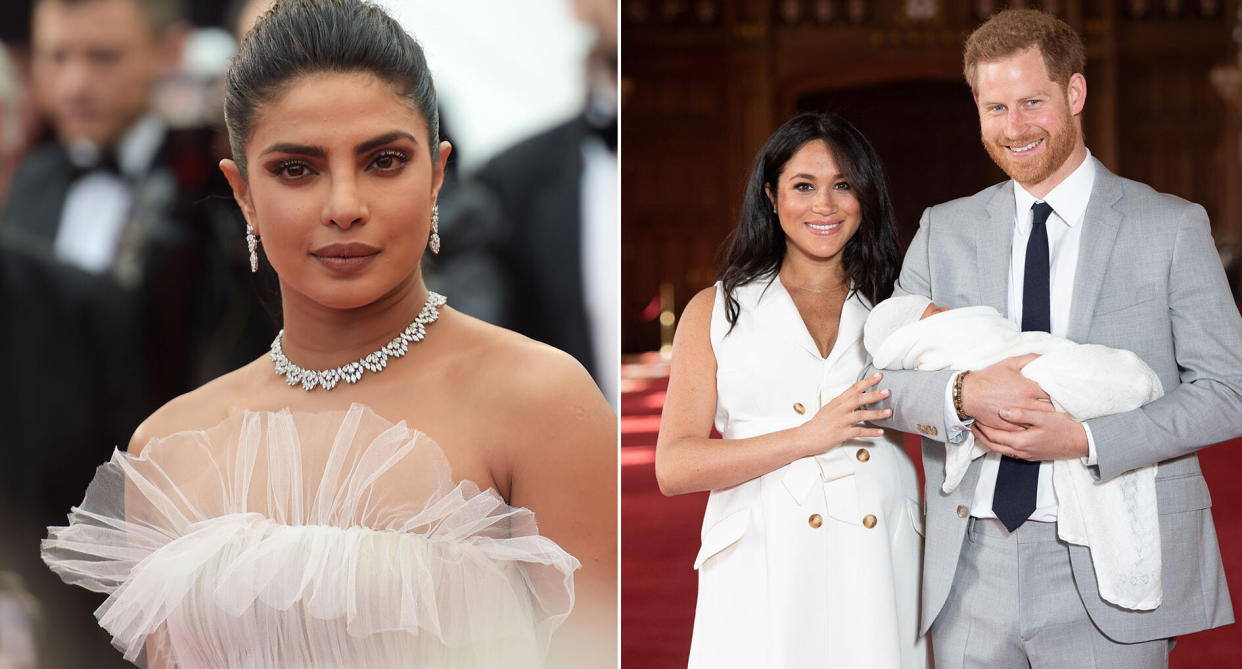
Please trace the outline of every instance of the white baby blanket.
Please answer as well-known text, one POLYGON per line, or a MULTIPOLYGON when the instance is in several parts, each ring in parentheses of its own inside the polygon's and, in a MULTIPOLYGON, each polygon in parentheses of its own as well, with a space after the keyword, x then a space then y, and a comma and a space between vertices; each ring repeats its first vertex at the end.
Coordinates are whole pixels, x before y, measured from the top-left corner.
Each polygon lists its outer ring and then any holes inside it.
MULTIPOLYGON (((1042 355, 1020 371, 1048 393, 1055 408, 1079 421, 1135 409, 1163 395, 1162 386, 1154 371, 1133 352, 1090 344, 1079 344, 1042 332, 1022 332, 993 308, 980 306, 954 309, 918 321, 928 298, 910 296, 887 299, 874 309, 865 329, 864 342, 877 368, 935 370, 947 369, 978 370, 1009 357, 1031 353, 1042 355)), ((1089 547, 1101 596, 1113 604, 1135 610, 1152 610, 1161 603, 1161 553, 1155 485, 1156 465, 1136 469, 1106 481, 1097 481, 1080 457, 1053 462, 1053 486, 1058 502, 1058 535, 1063 541, 1089 547)), ((972 460, 988 452, 968 432, 964 441, 946 444, 946 475, 942 489, 949 493, 958 486, 972 460)))

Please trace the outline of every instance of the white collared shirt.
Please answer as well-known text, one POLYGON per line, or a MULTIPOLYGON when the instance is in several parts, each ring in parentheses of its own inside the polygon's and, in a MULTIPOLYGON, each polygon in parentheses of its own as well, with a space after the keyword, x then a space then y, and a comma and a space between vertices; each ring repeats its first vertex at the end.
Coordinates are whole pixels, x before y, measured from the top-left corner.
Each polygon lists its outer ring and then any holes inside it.
MULTIPOLYGON (((74 181, 67 192, 54 245, 55 255, 61 260, 95 274, 101 274, 110 271, 133 204, 134 190, 132 182, 147 172, 161 144, 165 131, 163 123, 154 114, 148 114, 137 121, 120 140, 117 146, 117 160, 123 176, 101 170, 91 171, 74 181)), ((91 147, 86 150, 93 158, 98 155, 98 149, 91 147)), ((73 161, 75 151, 71 146, 70 153, 73 161)))
POLYGON ((583 171, 581 177, 581 236, 582 282, 591 340, 595 372, 599 386, 614 411, 619 411, 620 329, 620 308, 616 297, 620 294, 620 257, 619 178, 618 155, 612 152, 597 137, 588 137, 581 147, 583 154, 583 171))
MULTIPOLYGON (((1050 312, 1051 334, 1062 337, 1068 334, 1075 276, 1086 210, 1097 172, 1089 151, 1082 163, 1043 199, 1053 210, 1046 223, 1050 258, 1050 312)), ((1026 249, 1032 225, 1032 206, 1039 201, 1014 181, 1015 204, 1007 302, 1007 318, 1020 326, 1021 322, 1026 249)), ((985 455, 970 512, 973 517, 996 518, 991 506, 1001 456, 996 452, 985 455)), ((1052 485, 1052 469, 1050 461, 1040 465, 1035 512, 1029 518, 1036 521, 1053 522, 1057 517, 1057 504, 1052 485)), ((963 437, 970 424, 959 422, 951 404, 951 381, 946 393, 946 433, 954 443, 963 437)), ((1086 464, 1095 464, 1095 447, 1089 426, 1084 423, 1090 452, 1086 464)))

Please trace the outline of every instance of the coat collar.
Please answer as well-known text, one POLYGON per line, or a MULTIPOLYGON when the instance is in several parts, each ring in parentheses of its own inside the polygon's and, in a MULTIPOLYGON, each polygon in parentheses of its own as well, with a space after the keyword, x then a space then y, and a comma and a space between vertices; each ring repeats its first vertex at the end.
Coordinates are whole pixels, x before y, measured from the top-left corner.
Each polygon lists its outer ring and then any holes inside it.
POLYGON ((1013 182, 1009 181, 1002 185, 993 195, 986 205, 987 221, 981 221, 981 227, 975 231, 978 275, 978 292, 981 304, 992 307, 1002 314, 1007 314, 1009 269, 1011 262, 1015 199, 1013 182))
POLYGON ((864 299, 856 293, 852 293, 843 305, 838 328, 838 335, 826 359, 821 355, 791 296, 780 281, 778 275, 753 282, 750 287, 755 293, 753 308, 758 326, 773 333, 774 341, 786 341, 802 350, 816 360, 832 365, 861 338, 863 325, 870 310, 864 299))
POLYGON ((1115 206, 1122 197, 1124 180, 1109 171, 1097 161, 1095 182, 1086 210, 1075 277, 1068 333, 1068 339, 1085 342, 1090 330, 1091 318, 1098 300, 1105 276, 1107 267, 1123 218, 1115 206))

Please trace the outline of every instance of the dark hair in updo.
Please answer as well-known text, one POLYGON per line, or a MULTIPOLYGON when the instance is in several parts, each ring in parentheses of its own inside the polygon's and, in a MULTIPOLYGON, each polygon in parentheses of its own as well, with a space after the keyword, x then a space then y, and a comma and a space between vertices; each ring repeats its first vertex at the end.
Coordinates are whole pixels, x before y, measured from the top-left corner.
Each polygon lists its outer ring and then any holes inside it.
POLYGON ((256 110, 282 93, 293 80, 304 75, 326 72, 368 72, 393 86, 425 119, 428 127, 429 151, 433 161, 438 158, 439 122, 435 88, 421 45, 393 19, 376 6, 359 0, 280 0, 247 33, 234 57, 226 78, 225 116, 233 158, 243 175, 247 173, 245 151, 256 110))
POLYGON ((860 204, 862 223, 842 251, 842 263, 853 290, 874 305, 891 295, 899 267, 896 220, 881 160, 871 144, 850 122, 835 114, 805 112, 794 117, 781 126, 769 137, 756 157, 746 188, 739 223, 727 240, 727 249, 720 278, 725 297, 725 313, 731 329, 736 325, 740 308, 733 293, 738 287, 753 280, 774 277, 779 271, 786 253, 786 237, 765 187, 778 193, 778 179, 795 153, 810 142, 824 141, 830 149, 860 204))

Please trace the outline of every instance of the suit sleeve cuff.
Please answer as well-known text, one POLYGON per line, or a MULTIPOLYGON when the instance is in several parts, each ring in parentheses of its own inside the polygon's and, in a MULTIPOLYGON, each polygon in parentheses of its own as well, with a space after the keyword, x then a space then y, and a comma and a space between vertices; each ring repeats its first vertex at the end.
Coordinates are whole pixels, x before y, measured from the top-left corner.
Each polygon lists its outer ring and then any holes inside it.
MULTIPOLYGON (((957 444, 964 441, 973 423, 973 418, 966 421, 960 421, 953 403, 952 389, 957 378, 962 372, 958 372, 950 377, 945 388, 944 414, 945 422, 945 433, 949 443, 957 444)), ((1090 444, 1090 434, 1088 430, 1088 438, 1090 444)))

